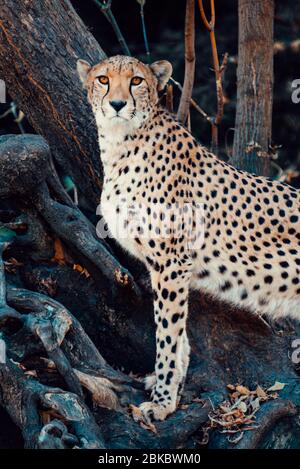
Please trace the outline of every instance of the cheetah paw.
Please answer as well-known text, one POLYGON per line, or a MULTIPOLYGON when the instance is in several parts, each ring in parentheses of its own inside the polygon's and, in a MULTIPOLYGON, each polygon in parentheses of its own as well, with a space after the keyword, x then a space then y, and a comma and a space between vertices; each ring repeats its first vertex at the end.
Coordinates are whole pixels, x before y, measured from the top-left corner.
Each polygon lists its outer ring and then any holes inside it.
POLYGON ((139 409, 141 412, 145 423, 150 424, 152 419, 153 420, 158 420, 162 421, 165 420, 168 415, 175 411, 175 405, 173 409, 172 406, 168 405, 167 407, 164 407, 160 404, 155 403, 150 401, 151 402, 146 402, 142 403, 139 407, 139 409))
POLYGON ((153 390, 156 384, 156 377, 155 373, 153 373, 149 375, 144 377, 143 381, 145 388, 145 390, 153 390))

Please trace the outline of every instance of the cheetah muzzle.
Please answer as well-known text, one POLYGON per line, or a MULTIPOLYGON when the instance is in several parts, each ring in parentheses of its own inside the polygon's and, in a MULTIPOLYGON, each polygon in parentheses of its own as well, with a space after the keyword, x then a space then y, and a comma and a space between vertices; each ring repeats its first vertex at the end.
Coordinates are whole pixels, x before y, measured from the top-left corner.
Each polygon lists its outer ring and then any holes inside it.
POLYGON ((140 408, 147 421, 151 417, 162 421, 176 409, 179 389, 184 383, 189 362, 190 347, 186 331, 189 289, 194 288, 259 314, 267 314, 274 317, 287 315, 300 318, 300 230, 299 226, 300 204, 300 193, 287 185, 240 171, 220 160, 197 142, 184 126, 177 122, 175 117, 161 107, 158 100, 158 92, 164 88, 172 73, 170 62, 162 61, 147 65, 131 57, 114 56, 92 67, 85 61, 79 60, 77 66, 80 78, 86 88, 96 121, 104 173, 104 182, 101 200, 101 210, 112 236, 130 253, 144 262, 150 273, 153 291, 157 349, 154 377, 147 379, 147 385, 151 390, 151 401, 142 404, 140 408))

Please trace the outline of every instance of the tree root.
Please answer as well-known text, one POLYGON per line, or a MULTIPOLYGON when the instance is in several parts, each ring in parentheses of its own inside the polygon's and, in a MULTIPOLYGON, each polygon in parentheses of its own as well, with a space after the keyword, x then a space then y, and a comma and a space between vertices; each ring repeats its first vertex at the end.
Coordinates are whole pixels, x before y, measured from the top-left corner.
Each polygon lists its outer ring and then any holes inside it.
POLYGON ((135 436, 134 443, 135 447, 142 447, 147 442, 153 447, 161 447, 176 446, 199 428, 199 425, 207 419, 209 409, 193 403, 187 410, 177 412, 166 421, 149 428, 138 424, 129 416, 129 404, 133 403, 137 405, 145 399, 145 393, 142 389, 142 383, 110 367, 87 336, 79 323, 69 311, 56 301, 42 294, 14 287, 5 288, 4 273, 1 278, 2 289, 8 302, 17 314, 11 318, 19 325, 18 333, 10 333, 6 336, 7 350, 7 362, 0 365, 0 374, 1 404, 22 431, 25 447, 36 448, 98 448, 118 446, 123 438, 123 431, 118 440, 118 427, 126 425, 135 436), (35 370, 26 368, 26 356, 28 352, 28 343, 24 338, 25 331, 31 333, 40 351, 36 354, 47 353, 46 367, 56 370, 67 387, 68 391, 42 384, 33 377, 35 370), (100 424, 96 422, 83 400, 85 396, 81 386, 88 390, 92 398, 93 406, 97 408, 100 424), (101 413, 105 408, 114 413, 110 423, 103 426, 101 413), (109 439, 111 425, 117 429, 109 439), (180 432, 176 429, 179 418, 181 422, 180 432), (108 441, 103 440, 103 430, 108 441))
POLYGON ((91 448, 104 448, 102 437, 98 427, 91 413, 79 397, 74 394, 57 389, 45 386, 34 379, 25 375, 15 364, 8 360, 6 364, 0 364, 0 404, 5 407, 14 422, 22 431, 25 448, 64 448, 68 447, 91 448), (50 424, 43 425, 43 419, 52 414, 58 416, 59 420, 53 419, 50 424))
MULTIPOLYGON (((7 350, 7 362, 0 365, 0 403, 22 431, 26 447, 61 448, 156 448, 197 447, 201 439, 201 430, 213 405, 218 405, 226 396, 226 385, 240 383, 252 388, 258 384, 270 386, 277 380, 288 384, 276 402, 263 404, 257 415, 258 428, 246 434, 234 447, 258 447, 265 436, 285 418, 292 419, 300 404, 300 396, 296 388, 299 379, 287 353, 296 332, 280 335, 253 316, 194 293, 190 295, 189 335, 192 348, 192 358, 187 382, 179 409, 165 421, 150 426, 133 420, 129 410, 149 398, 137 373, 143 374, 151 372, 154 366, 155 346, 151 291, 143 288, 142 304, 132 300, 140 294, 132 276, 119 264, 110 247, 102 240, 97 240, 95 228, 64 191, 52 164, 48 147, 40 137, 20 136, 0 139, 0 157, 4 175, 0 177, 0 197, 5 197, 9 213, 1 209, 2 225, 15 229, 16 235, 10 246, 0 242, 0 327, 7 350), (69 260, 59 263, 53 256, 53 237, 63 240, 69 260), (4 256, 14 254, 17 258, 15 271, 6 273, 10 283, 6 284, 2 254, 6 248, 4 256), (92 275, 88 278, 73 270, 73 263, 81 263, 92 275), (113 284, 114 297, 107 292, 107 281, 113 284)), ((232 443, 215 436, 217 429, 212 435, 210 447, 233 447, 232 443)))
MULTIPOLYGON (((192 404, 184 410, 180 410, 165 422, 160 422, 153 426, 155 431, 137 423, 130 417, 128 410, 129 404, 138 404, 145 399, 145 392, 141 390, 141 383, 111 368, 100 355, 75 318, 62 306, 54 300, 37 293, 15 288, 8 288, 8 302, 23 313, 22 318, 23 328, 29 329, 45 349, 49 358, 48 363, 60 373, 69 389, 78 393, 45 386, 32 377, 27 378, 26 373, 32 374, 33 369, 23 373, 17 365, 9 360, 1 369, 3 379, 0 385, 3 397, 1 404, 5 407, 14 421, 22 430, 26 447, 53 448, 77 447, 82 448, 120 447, 124 438, 123 431, 119 434, 119 428, 127 427, 127 434, 135 435, 128 447, 145 447, 149 444, 154 448, 176 446, 193 433, 206 421, 211 406, 207 405, 192 404), (78 383, 85 387, 91 394, 96 411, 96 423, 83 401, 83 396, 78 383), (6 385, 9 375, 14 387, 19 386, 19 392, 9 405, 5 398, 12 390, 6 385), (23 423, 23 418, 16 416, 16 407, 27 416, 29 412, 35 416, 33 428, 23 423), (114 413, 109 422, 102 423, 104 407, 114 413), (24 393, 27 395, 28 408, 21 405, 24 393), (51 420, 45 425, 40 424, 44 414, 51 420), (104 444, 103 433, 107 437, 104 444), (180 432, 177 427, 180 420, 180 432)), ((20 367, 24 368, 27 347, 25 343, 14 358, 20 360, 20 367)), ((11 346, 17 344, 9 336, 7 340, 9 354, 11 346)), ((18 334, 20 339, 22 335, 20 330, 18 334)))
POLYGON ((84 265, 99 279, 99 273, 106 279, 107 285, 111 287, 111 292, 114 298, 121 288, 125 288, 133 293, 136 298, 140 297, 141 293, 132 276, 117 260, 107 247, 106 243, 97 238, 95 228, 70 199, 63 189, 56 174, 51 158, 49 147, 43 138, 34 135, 1 136, 0 143, 0 152, 1 166, 4 182, 1 177, 0 197, 6 197, 18 194, 29 197, 31 207, 35 207, 42 217, 56 234, 80 256, 84 265), (49 188, 59 197, 60 203, 53 199, 50 194, 49 188))

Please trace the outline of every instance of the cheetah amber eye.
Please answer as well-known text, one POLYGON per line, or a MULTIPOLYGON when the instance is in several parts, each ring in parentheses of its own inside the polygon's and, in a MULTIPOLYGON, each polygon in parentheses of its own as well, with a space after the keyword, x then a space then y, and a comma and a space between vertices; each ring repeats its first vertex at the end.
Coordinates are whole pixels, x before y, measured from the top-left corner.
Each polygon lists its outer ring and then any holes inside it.
POLYGON ((143 78, 136 76, 137 77, 133 77, 131 81, 131 85, 136 86, 140 84, 143 80, 143 78))
POLYGON ((109 83, 109 80, 107 76, 99 76, 98 79, 101 84, 106 85, 109 83))

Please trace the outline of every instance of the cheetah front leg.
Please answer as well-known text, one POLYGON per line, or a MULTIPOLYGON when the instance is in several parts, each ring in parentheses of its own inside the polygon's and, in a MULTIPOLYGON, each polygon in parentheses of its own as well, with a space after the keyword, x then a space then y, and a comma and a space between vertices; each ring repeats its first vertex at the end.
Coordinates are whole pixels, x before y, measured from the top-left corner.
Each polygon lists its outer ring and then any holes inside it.
MULTIPOLYGON (((186 330, 182 333, 182 346, 180 354, 181 358, 182 376, 182 380, 179 386, 179 392, 180 397, 183 391, 189 363, 190 355, 190 347, 188 338, 186 330)), ((156 376, 155 371, 144 378, 144 382, 145 390, 153 390, 156 384, 156 376)))
POLYGON ((153 387, 151 395, 151 402, 146 402, 141 404, 140 408, 146 421, 149 421, 152 417, 156 420, 164 420, 170 413, 174 412, 177 406, 178 394, 179 387, 185 378, 187 368, 189 359, 189 351, 188 340, 186 334, 186 324, 188 309, 188 295, 190 276, 190 267, 187 261, 181 261, 176 258, 164 265, 162 273, 155 271, 151 272, 152 285, 154 296, 154 312, 156 327, 156 354, 155 373, 156 381, 153 387))

